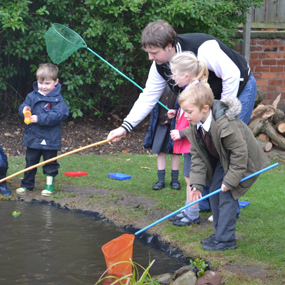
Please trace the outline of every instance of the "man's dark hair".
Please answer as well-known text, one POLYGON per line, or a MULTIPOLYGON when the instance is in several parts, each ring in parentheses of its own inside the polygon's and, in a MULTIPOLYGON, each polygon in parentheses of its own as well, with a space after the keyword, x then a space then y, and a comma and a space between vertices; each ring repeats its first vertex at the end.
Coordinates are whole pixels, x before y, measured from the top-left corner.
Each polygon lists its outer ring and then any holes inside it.
POLYGON ((165 47, 169 44, 170 44, 174 47, 176 45, 177 41, 177 35, 172 26, 165 21, 163 20, 157 20, 156 22, 152 22, 147 25, 144 29, 142 33, 141 40, 141 45, 143 49, 147 47, 159 47, 165 49, 165 47))

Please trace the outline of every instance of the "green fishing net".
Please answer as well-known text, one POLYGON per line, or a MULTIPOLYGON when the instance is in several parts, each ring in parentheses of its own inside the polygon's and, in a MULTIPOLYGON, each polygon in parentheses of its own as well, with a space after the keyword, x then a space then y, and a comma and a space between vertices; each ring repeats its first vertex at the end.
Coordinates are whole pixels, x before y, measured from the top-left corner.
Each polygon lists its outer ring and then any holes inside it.
POLYGON ((67 27, 60 24, 54 23, 51 27, 44 35, 46 43, 47 52, 53 63, 58 64, 66 60, 72 53, 81 48, 85 48, 88 46, 83 39, 75 32, 67 27))

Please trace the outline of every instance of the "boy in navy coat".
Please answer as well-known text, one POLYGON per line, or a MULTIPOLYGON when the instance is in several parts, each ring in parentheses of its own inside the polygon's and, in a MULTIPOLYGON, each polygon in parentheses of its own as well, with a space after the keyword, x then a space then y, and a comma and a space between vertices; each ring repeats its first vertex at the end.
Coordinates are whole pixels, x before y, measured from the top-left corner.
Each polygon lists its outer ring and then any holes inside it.
MULTIPOLYGON (((23 145, 27 147, 26 154, 26 168, 39 163, 41 157, 42 155, 44 161, 57 156, 57 151, 61 149, 61 122, 65 120, 69 115, 69 109, 60 92, 61 90, 61 85, 58 78, 58 67, 51 63, 46 63, 40 65, 37 71, 37 80, 33 85, 34 91, 28 94, 25 100, 19 108, 19 113, 23 118, 26 111, 30 111, 31 113, 30 122, 26 128, 23 140, 23 145)), ((43 165, 43 172, 46 176, 46 188, 40 193, 44 196, 50 196, 54 190, 54 177, 58 174, 58 170, 60 166, 56 160, 43 165)), ((28 190, 33 190, 35 182, 35 177, 37 170, 36 168, 24 173, 24 178, 21 183, 21 187, 16 190, 17 194, 23 194, 28 190)))

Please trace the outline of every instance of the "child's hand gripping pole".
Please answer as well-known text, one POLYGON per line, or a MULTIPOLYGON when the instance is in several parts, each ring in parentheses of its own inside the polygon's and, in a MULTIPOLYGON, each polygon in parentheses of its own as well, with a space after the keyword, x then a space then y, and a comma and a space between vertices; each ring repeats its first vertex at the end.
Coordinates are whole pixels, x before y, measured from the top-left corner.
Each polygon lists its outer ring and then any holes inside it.
POLYGON ((31 122, 31 115, 32 115, 29 107, 25 107, 24 116, 24 120, 25 124, 30 124, 31 122))

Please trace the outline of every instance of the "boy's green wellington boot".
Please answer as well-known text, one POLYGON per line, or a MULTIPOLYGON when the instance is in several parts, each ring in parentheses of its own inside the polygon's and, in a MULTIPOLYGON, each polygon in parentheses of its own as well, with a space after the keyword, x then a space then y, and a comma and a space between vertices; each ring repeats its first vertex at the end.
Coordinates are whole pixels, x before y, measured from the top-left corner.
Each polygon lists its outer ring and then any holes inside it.
POLYGON ((46 184, 45 188, 41 193, 42 196, 51 196, 54 190, 55 178, 49 175, 47 175, 46 178, 46 184))

